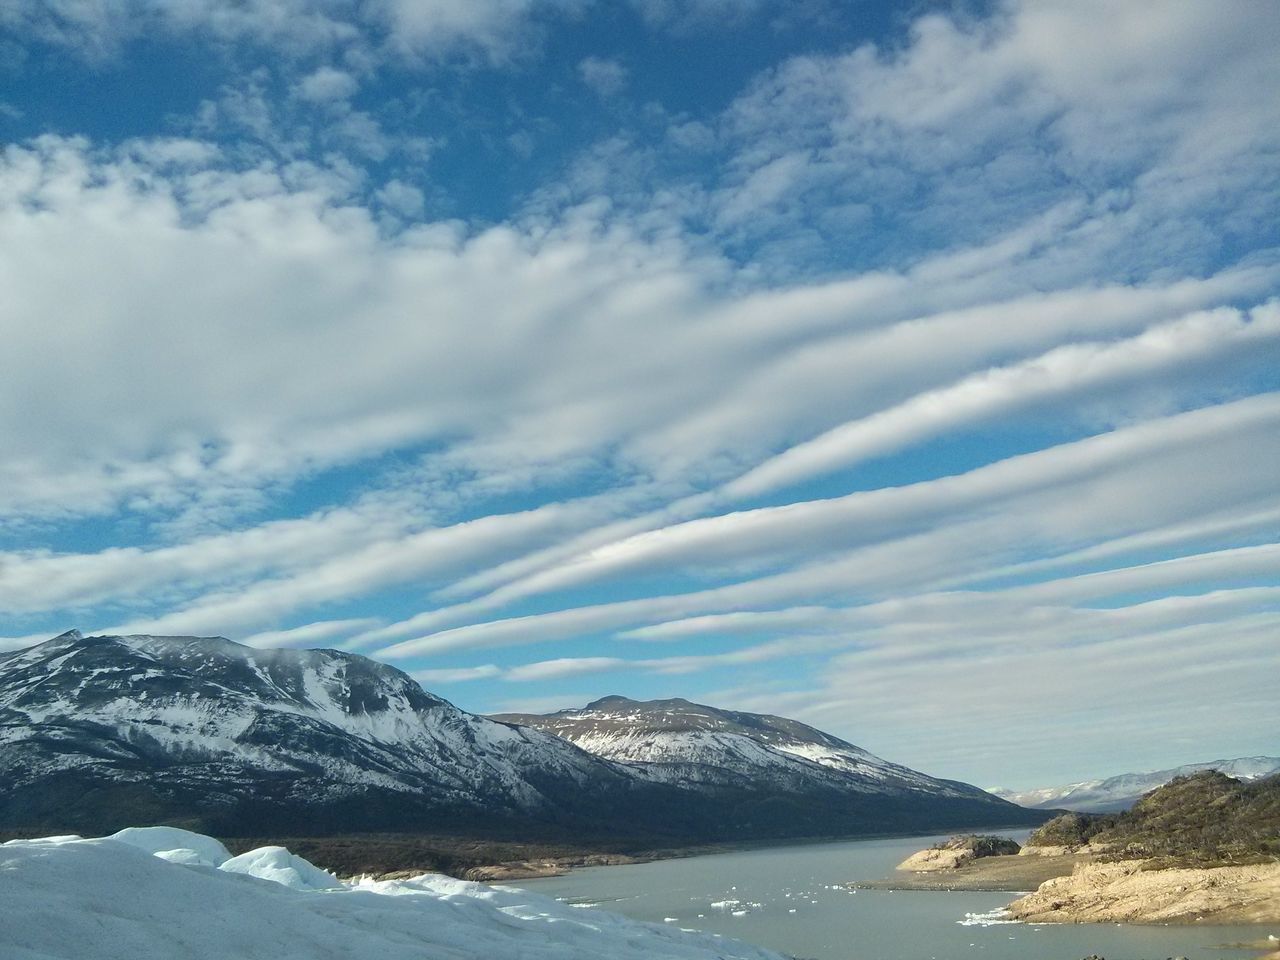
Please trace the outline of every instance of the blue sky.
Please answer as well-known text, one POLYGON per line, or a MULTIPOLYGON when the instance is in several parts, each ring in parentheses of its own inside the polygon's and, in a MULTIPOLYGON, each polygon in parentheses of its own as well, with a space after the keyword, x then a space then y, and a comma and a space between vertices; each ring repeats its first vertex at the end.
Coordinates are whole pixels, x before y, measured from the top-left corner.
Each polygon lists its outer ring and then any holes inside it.
POLYGON ((1280 11, 1269 3, 1070 0, 898 4, 821 0, 13 0, 0 11, 0 436, 0 645, 18 648, 64 630, 222 635, 260 646, 335 646, 382 658, 469 710, 556 709, 607 694, 673 696, 798 717, 902 763, 988 785, 1025 786, 1277 749, 1280 630, 1280 117, 1280 11))

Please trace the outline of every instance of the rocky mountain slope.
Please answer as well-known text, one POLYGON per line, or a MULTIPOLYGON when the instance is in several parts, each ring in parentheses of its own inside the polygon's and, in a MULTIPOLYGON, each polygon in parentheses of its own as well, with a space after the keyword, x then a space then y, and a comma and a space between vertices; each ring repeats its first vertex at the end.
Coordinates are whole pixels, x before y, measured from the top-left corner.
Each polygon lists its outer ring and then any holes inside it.
POLYGON ((1108 778, 1024 791, 993 789, 992 793, 1023 806, 1040 809, 1061 809, 1088 812, 1114 812, 1130 808, 1144 794, 1179 777, 1207 770, 1217 770, 1233 778, 1248 781, 1280 773, 1280 757, 1256 756, 1194 763, 1154 772, 1122 774, 1108 778))
POLYGON ((427 692, 403 672, 366 658, 333 650, 259 650, 218 638, 81 636, 74 631, 26 650, 0 655, 0 830, 10 833, 65 832, 99 833, 142 822, 177 824, 224 836, 318 836, 376 831, 518 839, 628 840, 638 847, 743 839, 844 835, 1032 822, 1044 819, 966 785, 925 777, 791 721, 716 712, 721 729, 686 730, 675 738, 685 752, 662 764, 596 754, 542 728, 472 715, 427 692))

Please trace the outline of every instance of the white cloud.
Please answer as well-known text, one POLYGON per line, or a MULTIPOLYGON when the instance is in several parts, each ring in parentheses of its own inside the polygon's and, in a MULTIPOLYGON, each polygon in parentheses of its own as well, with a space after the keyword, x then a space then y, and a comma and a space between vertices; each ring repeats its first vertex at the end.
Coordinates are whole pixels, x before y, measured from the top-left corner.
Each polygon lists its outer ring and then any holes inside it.
POLYGON ((589 56, 578 63, 578 72, 584 84, 599 96, 607 98, 618 94, 625 88, 628 77, 628 71, 618 60, 589 56))
POLYGON ((325 66, 319 68, 298 81, 295 87, 297 95, 305 100, 316 103, 327 103, 333 101, 345 101, 351 98, 358 89, 359 81, 349 72, 325 66))
POLYGON ((661 570, 668 575, 683 569, 737 581, 691 593, 617 602, 458 627, 404 641, 380 651, 383 656, 400 657, 465 647, 537 642, 704 613, 762 608, 832 596, 871 598, 973 580, 1023 554, 1050 555, 1170 525, 1208 504, 1227 503, 1246 511, 1274 505, 1274 475, 1280 472, 1280 396, 1272 394, 1145 423, 980 468, 964 475, 823 500, 728 514, 638 535, 531 578, 528 593, 661 570), (781 568, 782 572, 740 580, 740 574, 781 568), (1221 463, 1248 462, 1248 470, 1223 470, 1221 463))
POLYGON ((1249 3, 1232 3, 1230 13, 1196 0, 1162 4, 1159 11, 1096 0, 1009 0, 984 19, 928 15, 913 21, 908 42, 895 47, 864 46, 846 55, 797 57, 764 77, 728 111, 724 134, 733 147, 732 175, 714 194, 733 237, 761 240, 789 225, 798 243, 797 219, 813 233, 805 252, 823 257, 823 247, 852 244, 876 261, 966 238, 971 245, 1000 232, 1011 221, 1067 199, 1088 205, 1087 226, 1057 232, 1041 259, 1054 273, 1101 276, 1128 269, 1146 273, 1168 263, 1211 263, 1220 251, 1223 228, 1257 238, 1261 209, 1275 219, 1277 170, 1267 158, 1276 150, 1280 107, 1255 93, 1263 77, 1275 78, 1274 48, 1280 37, 1280 18, 1249 3), (871 211, 852 232, 845 220, 824 222, 830 210, 859 204, 871 211), (786 178, 771 175, 785 163, 786 178))
POLYGON ((577 0, 246 0, 232 4, 195 0, 15 0, 0 9, 0 24, 19 35, 69 47, 92 61, 117 55, 127 43, 140 37, 167 34, 265 46, 291 57, 356 48, 366 57, 386 48, 402 56, 441 56, 472 51, 492 59, 506 59, 540 16, 576 11, 583 5, 577 0))
POLYGON ((235 589, 211 590, 186 605, 175 605, 161 616, 141 618, 107 628, 106 632, 125 634, 201 634, 257 628, 293 614, 298 609, 366 595, 391 586, 414 583, 424 587, 466 573, 492 562, 494 558, 559 536, 594 518, 592 503, 573 505, 552 505, 516 514, 488 516, 446 527, 432 528, 371 541, 350 550, 331 550, 320 554, 308 567, 275 579, 263 578, 235 589))
POLYGON ((47 550, 8 551, 0 554, 0 611, 16 614, 86 607, 105 602, 118 603, 141 598, 174 597, 187 590, 303 570, 316 564, 316 558, 355 553, 374 544, 406 537, 428 524, 418 502, 402 497, 369 500, 348 508, 327 509, 308 517, 267 522, 235 531, 193 538, 179 544, 152 548, 112 547, 93 553, 59 553, 47 550))
POLYGON ((375 619, 365 618, 329 621, 319 621, 283 630, 269 631, 256 634, 244 638, 239 641, 249 646, 263 648, 275 648, 311 646, 319 642, 345 636, 362 631, 377 623, 375 619))
POLYGON ((727 485, 726 492, 733 496, 750 496, 911 446, 925 439, 1050 400, 1082 395, 1094 403, 1100 387, 1128 382, 1140 385, 1147 397, 1158 386, 1161 375, 1188 365, 1211 363, 1230 352, 1260 353, 1280 363, 1280 305, 1273 301, 1247 314, 1229 308, 1151 327, 1135 337, 1115 342, 1070 344, 1014 365, 984 370, 950 386, 923 392, 896 406, 840 426, 812 440, 794 446, 727 485))
POLYGON ((487 664, 473 667, 432 669, 415 671, 412 675, 414 679, 425 685, 441 683, 456 683, 479 679, 486 679, 498 676, 502 673, 501 669, 495 665, 487 664))

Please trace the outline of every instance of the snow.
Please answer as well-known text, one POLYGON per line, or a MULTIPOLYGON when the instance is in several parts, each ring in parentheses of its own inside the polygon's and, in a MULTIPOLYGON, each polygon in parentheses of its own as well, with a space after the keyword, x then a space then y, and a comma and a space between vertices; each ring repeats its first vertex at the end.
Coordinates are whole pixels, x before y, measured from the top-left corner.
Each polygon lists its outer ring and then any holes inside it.
POLYGON ((601 911, 576 908, 514 888, 487 886, 429 874, 408 880, 340 882, 281 847, 262 848, 223 862, 218 870, 209 864, 223 847, 211 838, 168 828, 135 828, 106 839, 66 837, 11 841, 0 848, 0 955, 9 960, 226 960, 346 960, 360 955, 395 960, 644 960, 783 960, 778 954, 715 936, 684 931, 668 925, 640 923, 601 911))
POLYGON ((335 876, 315 866, 308 861, 289 852, 286 848, 279 846, 270 846, 255 849, 223 862, 219 868, 224 871, 252 876, 278 883, 296 890, 318 890, 335 889, 342 886, 335 876))
POLYGON ((213 838, 189 831, 167 826, 126 828, 112 835, 109 839, 121 842, 166 859, 188 863, 196 862, 215 867, 220 866, 231 859, 231 854, 222 843, 213 838), (179 854, 192 854, 185 858, 179 854))

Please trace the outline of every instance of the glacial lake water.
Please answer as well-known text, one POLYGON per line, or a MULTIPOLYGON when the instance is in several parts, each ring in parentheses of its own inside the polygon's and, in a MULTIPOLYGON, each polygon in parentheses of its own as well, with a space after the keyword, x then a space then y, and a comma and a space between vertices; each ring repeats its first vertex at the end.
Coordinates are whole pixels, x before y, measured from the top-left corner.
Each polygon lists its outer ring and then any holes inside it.
POLYGON ((962 924, 967 915, 991 914, 1014 898, 1007 893, 848 890, 844 883, 888 878, 899 861, 942 837, 916 837, 842 842, 748 850, 642 864, 582 869, 561 877, 524 881, 512 884, 571 903, 595 906, 634 918, 721 934, 765 946, 794 957, 826 960, 1076 960, 1094 954, 1113 960, 1160 960, 1184 955, 1194 960, 1231 960, 1259 956, 1257 951, 1221 948, 1225 944, 1280 936, 1280 929, 1257 926, 1170 926, 962 924))

